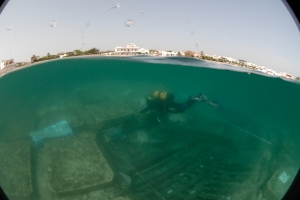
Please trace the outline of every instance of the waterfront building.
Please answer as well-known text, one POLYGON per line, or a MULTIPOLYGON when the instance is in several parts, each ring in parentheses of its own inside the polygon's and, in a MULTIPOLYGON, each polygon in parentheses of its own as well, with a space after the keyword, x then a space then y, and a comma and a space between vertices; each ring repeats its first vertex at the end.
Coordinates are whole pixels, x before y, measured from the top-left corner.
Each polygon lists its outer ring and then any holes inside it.
POLYGON ((235 59, 230 57, 223 56, 220 58, 222 58, 230 62, 237 62, 239 61, 235 59))
POLYGON ((193 57, 198 58, 202 55, 199 53, 195 53, 194 52, 193 57))
POLYGON ((294 80, 295 79, 292 75, 285 72, 280 72, 279 71, 278 76, 285 78, 294 80))
POLYGON ((162 56, 177 56, 178 52, 170 51, 172 52, 168 51, 163 51, 161 52, 162 56))
POLYGON ((275 71, 271 69, 266 69, 266 74, 278 76, 278 73, 275 71))
POLYGON ((142 54, 147 55, 149 54, 149 49, 147 49, 141 48, 137 46, 133 43, 128 43, 126 47, 119 46, 115 48, 114 56, 115 55, 138 55, 142 54))
POLYGON ((64 52, 60 52, 62 53, 59 53, 56 55, 60 57, 58 58, 62 58, 68 56, 68 54, 64 52))
POLYGON ((15 69, 17 65, 16 64, 14 61, 14 59, 10 59, 8 60, 2 60, 1 63, 1 72, 4 73, 11 71, 15 69))
POLYGON ((256 70, 261 72, 266 73, 267 71, 266 67, 262 66, 257 66, 256 70))
POLYGON ((139 54, 148 55, 149 55, 149 49, 140 48, 138 51, 141 53, 139 54))

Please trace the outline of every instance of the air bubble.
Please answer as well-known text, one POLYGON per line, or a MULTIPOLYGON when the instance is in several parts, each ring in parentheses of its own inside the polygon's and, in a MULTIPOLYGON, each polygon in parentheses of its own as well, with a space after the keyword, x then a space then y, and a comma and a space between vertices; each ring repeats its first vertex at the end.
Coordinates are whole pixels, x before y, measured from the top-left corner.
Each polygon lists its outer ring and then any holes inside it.
POLYGON ((9 31, 14 27, 11 25, 7 27, 7 31, 9 31))
POLYGON ((91 24, 90 20, 86 25, 86 27, 90 26, 91 24))
POLYGON ((125 23, 125 24, 127 27, 131 27, 135 24, 133 20, 127 20, 125 23))
POLYGON ((56 23, 58 23, 54 20, 52 20, 49 22, 49 26, 52 27, 56 27, 56 23))
POLYGON ((120 3, 117 3, 108 8, 108 10, 116 8, 119 8, 120 7, 120 3))

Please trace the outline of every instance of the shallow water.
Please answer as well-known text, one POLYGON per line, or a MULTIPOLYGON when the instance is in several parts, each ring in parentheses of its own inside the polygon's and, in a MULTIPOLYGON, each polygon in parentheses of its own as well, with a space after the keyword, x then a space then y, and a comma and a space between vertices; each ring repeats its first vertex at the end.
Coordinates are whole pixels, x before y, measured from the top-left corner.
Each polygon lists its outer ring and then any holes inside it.
POLYGON ((120 58, 99 58, 93 57, 56 60, 13 72, 0 78, 0 134, 1 146, 0 155, 7 164, 0 164, 0 185, 12 198, 45 199, 83 199, 125 197, 133 199, 243 199, 248 196, 249 199, 280 199, 291 183, 299 167, 300 161, 298 155, 300 151, 298 143, 300 141, 298 115, 300 111, 300 86, 297 82, 266 76, 230 66, 185 58, 162 58, 142 57, 120 58), (157 90, 166 91, 174 93, 176 102, 185 102, 190 95, 205 94, 209 99, 216 100, 222 105, 222 109, 216 109, 204 103, 197 103, 183 114, 173 115, 157 118, 160 113, 138 114, 139 110, 145 107, 145 95, 157 90), (96 164, 89 160, 87 155, 82 157, 86 163, 93 163, 77 167, 83 163, 74 156, 71 164, 65 165, 70 155, 86 154, 84 145, 75 151, 69 150, 69 154, 49 153, 56 148, 64 148, 65 143, 77 145, 78 141, 95 141, 98 150, 102 153, 114 174, 112 182, 104 185, 88 176, 95 172, 80 173, 92 166, 98 169, 96 164), (42 147, 35 147, 29 133, 47 128, 63 119, 67 120, 73 130, 74 136, 51 140, 42 147), (110 140, 104 137, 104 130, 121 125, 125 137, 117 140, 110 140), (24 153, 22 162, 28 163, 21 174, 19 165, 19 150, 24 153), (17 152, 15 158, 7 158, 9 151, 17 152), (63 146, 53 147, 56 141, 63 146), (18 190, 17 182, 24 185, 18 190), (69 174, 64 179, 60 173, 69 174), (56 169, 61 167, 62 172, 56 169), (25 149, 29 149, 27 155, 25 149), (67 142, 60 142, 71 139, 67 142))

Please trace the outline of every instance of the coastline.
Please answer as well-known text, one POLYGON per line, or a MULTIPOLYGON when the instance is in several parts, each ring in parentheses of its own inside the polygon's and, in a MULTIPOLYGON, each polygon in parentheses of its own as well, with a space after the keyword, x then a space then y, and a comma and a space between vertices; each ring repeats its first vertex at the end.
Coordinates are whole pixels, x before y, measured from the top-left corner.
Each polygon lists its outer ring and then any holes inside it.
MULTIPOLYGON (((8 72, 1 74, 0 73, 0 78, 4 77, 4 76, 14 72, 18 70, 26 69, 26 68, 34 66, 39 64, 56 61, 62 59, 72 59, 76 58, 95 57, 133 57, 137 55, 107 55, 93 54, 91 55, 86 55, 72 56, 60 58, 51 59, 28 64, 29 65, 22 66, 8 72)), ((215 61, 207 60, 199 58, 195 58, 195 59, 210 63, 220 64, 227 65, 233 68, 231 69, 235 71, 240 71, 241 69, 246 72, 248 71, 248 73, 253 73, 261 75, 265 75, 267 74, 262 74, 255 70, 237 66, 238 65, 233 65, 228 63, 224 63, 215 61)), ((155 57, 163 57, 165 56, 160 56, 148 55, 146 56, 155 57)), ((275 77, 271 75, 269 75, 267 76, 276 78, 275 77)), ((286 78, 279 77, 282 78, 284 80, 286 80, 286 78)), ((186 56, 180 56, 183 57, 188 57, 186 56)), ((295 81, 293 80, 292 80, 290 81, 295 81)))
POLYGON ((41 61, 40 61, 19 67, 18 67, 15 69, 5 73, 1 74, 0 73, 0 78, 4 77, 6 75, 14 72, 20 70, 40 64, 44 63, 51 62, 62 59, 69 59, 76 58, 93 57, 132 57, 130 56, 114 55, 101 55, 97 54, 95 55, 84 55, 74 56, 59 58, 52 59, 41 61))

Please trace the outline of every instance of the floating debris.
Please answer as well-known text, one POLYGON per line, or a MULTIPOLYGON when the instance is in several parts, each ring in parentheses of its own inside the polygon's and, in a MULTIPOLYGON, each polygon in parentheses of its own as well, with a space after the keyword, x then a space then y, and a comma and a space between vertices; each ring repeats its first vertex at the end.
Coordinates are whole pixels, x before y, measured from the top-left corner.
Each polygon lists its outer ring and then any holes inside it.
POLYGON ((215 158, 211 157, 210 157, 211 160, 215 158))
POLYGON ((191 194, 196 192, 194 191, 190 191, 191 194))
POLYGON ((49 22, 49 26, 52 27, 56 27, 56 23, 58 23, 54 20, 52 20, 49 22))
POLYGON ((166 192, 168 193, 169 194, 174 190, 170 190, 166 192))
POLYGON ((108 10, 114 9, 115 8, 119 8, 120 7, 120 3, 117 3, 108 8, 108 10))
POLYGON ((91 24, 90 20, 86 25, 86 27, 90 26, 91 24))
POLYGON ((135 24, 133 20, 127 20, 125 23, 125 24, 127 27, 131 27, 135 24))
POLYGON ((7 31, 9 31, 14 27, 11 25, 7 27, 7 31))
POLYGON ((203 165, 200 165, 201 168, 203 168, 203 165))
POLYGON ((182 173, 178 175, 180 175, 181 176, 185 174, 182 173))

